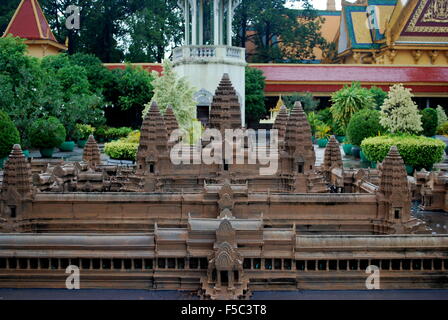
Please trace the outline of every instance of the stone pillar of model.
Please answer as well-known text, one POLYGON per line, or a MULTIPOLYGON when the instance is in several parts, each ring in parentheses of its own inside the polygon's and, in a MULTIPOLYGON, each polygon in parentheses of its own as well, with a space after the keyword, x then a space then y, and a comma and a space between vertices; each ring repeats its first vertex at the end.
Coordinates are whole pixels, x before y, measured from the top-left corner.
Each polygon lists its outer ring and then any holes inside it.
POLYGON ((227 73, 237 93, 241 107, 241 119, 243 126, 245 122, 245 48, 232 47, 232 23, 235 10, 242 0, 179 0, 178 4, 182 8, 185 24, 185 34, 184 45, 175 49, 173 53, 173 60, 176 73, 182 77, 186 77, 197 90, 195 97, 198 107, 198 118, 202 121, 200 113, 205 111, 209 114, 214 93, 223 75, 227 73))

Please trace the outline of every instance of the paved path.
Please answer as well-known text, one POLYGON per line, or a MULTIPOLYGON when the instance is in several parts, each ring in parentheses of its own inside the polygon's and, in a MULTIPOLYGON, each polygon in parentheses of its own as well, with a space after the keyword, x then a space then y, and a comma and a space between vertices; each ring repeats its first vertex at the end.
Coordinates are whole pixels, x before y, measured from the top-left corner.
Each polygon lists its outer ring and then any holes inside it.
MULTIPOLYGON (((122 290, 74 290, 52 289, 0 289, 0 300, 198 300, 198 298, 193 292, 173 291, 122 290)), ((306 290, 307 291, 271 291, 257 292, 253 293, 252 300, 346 300, 348 299, 361 300, 448 300, 448 290, 364 290, 348 291, 350 290, 332 291, 328 291, 306 290)))

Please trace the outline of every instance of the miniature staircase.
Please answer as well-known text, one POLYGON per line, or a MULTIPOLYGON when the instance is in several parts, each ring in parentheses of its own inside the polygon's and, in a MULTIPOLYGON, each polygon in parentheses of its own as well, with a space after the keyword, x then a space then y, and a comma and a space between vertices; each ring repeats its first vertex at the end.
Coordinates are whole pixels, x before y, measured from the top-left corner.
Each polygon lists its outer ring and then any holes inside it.
POLYGON ((248 288, 249 280, 245 279, 238 283, 232 288, 222 287, 224 288, 216 288, 214 283, 209 283, 207 277, 203 277, 201 280, 202 287, 203 289, 201 293, 202 298, 206 299, 215 300, 232 300, 247 299, 250 295, 248 288))
POLYGON ((327 193, 329 190, 327 184, 323 175, 322 175, 314 173, 312 175, 308 176, 308 193, 327 193))

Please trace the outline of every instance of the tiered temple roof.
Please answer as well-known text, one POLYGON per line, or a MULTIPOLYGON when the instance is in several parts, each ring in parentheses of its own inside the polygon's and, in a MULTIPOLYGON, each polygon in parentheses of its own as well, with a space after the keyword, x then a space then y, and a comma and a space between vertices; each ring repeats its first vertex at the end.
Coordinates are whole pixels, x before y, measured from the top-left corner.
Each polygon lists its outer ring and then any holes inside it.
POLYGON ((315 155, 312 143, 311 128, 308 122, 304 111, 300 102, 296 102, 294 107, 290 114, 286 130, 286 150, 289 154, 295 158, 301 156, 305 162, 309 162, 313 166, 315 162, 315 155))
POLYGON ((329 170, 333 167, 342 167, 342 158, 339 144, 335 137, 336 136, 331 136, 331 137, 325 151, 324 157, 324 161, 323 166, 325 170, 329 170))
POLYGON ((5 164, 4 169, 3 182, 1 191, 6 193, 11 186, 17 191, 20 196, 25 197, 31 195, 32 191, 32 178, 30 166, 22 152, 20 145, 16 144, 13 149, 8 159, 5 164))
POLYGON ((390 198, 393 196, 398 199, 405 199, 409 197, 409 190, 406 171, 403 159, 400 155, 396 146, 392 146, 387 156, 383 162, 381 172, 381 180, 379 190, 386 198, 390 198))
POLYGON ((288 120, 288 115, 287 108, 283 105, 280 109, 280 111, 274 123, 273 128, 274 130, 278 130, 278 137, 279 141, 283 141, 285 140, 286 132, 286 128, 288 120))
POLYGON ((144 119, 141 129, 141 137, 137 157, 137 161, 139 168, 147 163, 149 161, 155 161, 157 157, 165 153, 167 149, 168 134, 166 125, 163 117, 159 110, 157 103, 153 102, 147 114, 144 119))
POLYGON ((179 129, 179 125, 172 108, 171 106, 168 106, 165 113, 164 118, 165 123, 167 131, 169 136, 174 130, 179 129))
POLYGON ((93 135, 90 135, 84 149, 83 156, 83 161, 87 162, 89 166, 89 167, 94 168, 101 164, 101 157, 99 148, 97 143, 93 135))
POLYGON ((241 113, 239 100, 235 90, 233 87, 228 74, 224 74, 222 79, 217 89, 211 106, 210 119, 210 124, 211 128, 215 128, 220 130, 241 128, 241 113))

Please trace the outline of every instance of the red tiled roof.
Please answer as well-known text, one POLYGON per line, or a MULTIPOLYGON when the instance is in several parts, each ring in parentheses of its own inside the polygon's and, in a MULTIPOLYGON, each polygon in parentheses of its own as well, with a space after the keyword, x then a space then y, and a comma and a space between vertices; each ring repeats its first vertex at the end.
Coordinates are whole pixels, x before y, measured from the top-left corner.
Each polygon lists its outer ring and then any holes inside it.
POLYGON ((259 69, 263 71, 267 81, 274 82, 337 82, 335 83, 357 81, 370 83, 375 82, 381 83, 432 82, 448 82, 448 67, 398 66, 333 65, 298 65, 276 64, 269 65, 267 64, 252 64, 249 66, 259 69))
POLYGON ((37 0, 22 0, 5 32, 4 36, 11 34, 18 37, 30 40, 51 40, 57 42, 55 37, 51 30, 40 6, 37 0))

